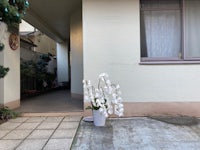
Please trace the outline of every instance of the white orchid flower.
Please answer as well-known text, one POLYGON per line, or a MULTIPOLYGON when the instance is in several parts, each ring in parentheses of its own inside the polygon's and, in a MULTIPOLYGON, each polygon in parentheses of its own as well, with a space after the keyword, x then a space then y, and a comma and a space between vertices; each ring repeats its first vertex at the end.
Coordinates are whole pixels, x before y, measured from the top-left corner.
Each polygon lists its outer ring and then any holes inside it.
POLYGON ((114 113, 119 116, 122 116, 124 111, 124 107, 122 103, 123 99, 121 98, 121 94, 120 87, 118 84, 116 85, 112 83, 111 82, 108 77, 108 74, 104 73, 103 73, 99 75, 99 80, 98 87, 96 88, 93 87, 90 80, 83 80, 84 95, 84 99, 86 100, 90 100, 92 104, 93 109, 99 108, 99 110, 106 118, 109 115, 114 113))
POLYGON ((120 87, 118 83, 116 86, 116 89, 120 89, 120 87))

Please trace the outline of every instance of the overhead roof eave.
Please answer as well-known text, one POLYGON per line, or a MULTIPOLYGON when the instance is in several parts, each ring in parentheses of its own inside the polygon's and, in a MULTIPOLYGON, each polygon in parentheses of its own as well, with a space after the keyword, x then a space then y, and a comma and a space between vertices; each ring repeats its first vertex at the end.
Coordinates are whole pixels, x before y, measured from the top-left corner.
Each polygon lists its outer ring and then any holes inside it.
POLYGON ((64 41, 64 38, 55 31, 49 24, 45 22, 45 20, 40 18, 39 15, 32 10, 30 9, 28 9, 27 13, 24 19, 24 20, 33 25, 35 26, 33 27, 35 27, 44 33, 57 42, 60 43, 64 41))

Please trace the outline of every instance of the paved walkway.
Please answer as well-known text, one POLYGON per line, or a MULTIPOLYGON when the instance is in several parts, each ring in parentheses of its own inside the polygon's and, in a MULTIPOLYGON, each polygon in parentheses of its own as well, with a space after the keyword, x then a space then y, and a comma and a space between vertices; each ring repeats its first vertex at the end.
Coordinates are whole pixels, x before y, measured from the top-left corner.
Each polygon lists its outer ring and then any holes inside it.
POLYGON ((197 120, 197 124, 189 125, 176 125, 148 118, 142 117, 137 118, 121 119, 113 119, 107 120, 107 123, 105 127, 94 127, 93 123, 89 123, 82 121, 73 145, 71 150, 200 150, 200 120, 197 120))
POLYGON ((54 91, 33 97, 21 100, 21 106, 15 110, 16 112, 31 113, 55 113, 74 112, 79 112, 83 111, 83 99, 77 98, 72 98, 69 90, 58 90, 54 91))
POLYGON ((172 121, 173 123, 177 120, 173 118, 168 118, 165 122, 145 117, 141 117, 122 119, 107 119, 105 127, 96 127, 91 123, 81 121, 80 126, 79 125, 81 118, 80 116, 67 116, 65 117, 22 117, 10 120, 5 123, 0 125, 0 150, 70 150, 70 146, 72 150, 200 150, 200 120, 198 119, 191 124, 187 122, 187 126, 180 120, 181 125, 177 125, 166 123, 172 121))
POLYGON ((0 150, 69 150, 73 140, 73 138, 79 125, 79 124, 81 117, 79 116, 68 116, 64 117, 21 117, 14 119, 12 119, 7 122, 0 125, 0 150))

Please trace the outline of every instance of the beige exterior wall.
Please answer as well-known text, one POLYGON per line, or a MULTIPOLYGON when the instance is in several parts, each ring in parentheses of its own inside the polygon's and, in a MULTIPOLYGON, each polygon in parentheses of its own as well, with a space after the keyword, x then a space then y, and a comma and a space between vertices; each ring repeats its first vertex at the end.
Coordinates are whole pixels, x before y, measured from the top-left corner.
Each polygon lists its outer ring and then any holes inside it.
POLYGON ((10 71, 8 73, 4 78, 0 79, 0 91, 1 89, 0 96, 0 103, 3 104, 11 103, 20 100, 20 46, 17 50, 13 51, 10 47, 8 38, 9 40, 10 33, 8 32, 6 32, 4 37, 3 42, 5 45, 4 51, 0 52, 0 56, 1 62, 0 60, 0 65, 2 65, 5 67, 9 67, 10 71))
POLYGON ((83 0, 83 35, 84 69, 84 79, 90 79, 93 81, 97 81, 98 74, 102 72, 107 72, 112 80, 119 83, 121 85, 121 89, 123 93, 124 102, 200 102, 200 96, 199 92, 200 86, 200 65, 140 65, 140 35, 139 0, 83 0))
POLYGON ((34 51, 46 54, 49 53, 54 54, 52 55, 56 55, 56 42, 44 34, 39 34, 35 36, 34 43, 35 44, 38 46, 34 48, 34 51))

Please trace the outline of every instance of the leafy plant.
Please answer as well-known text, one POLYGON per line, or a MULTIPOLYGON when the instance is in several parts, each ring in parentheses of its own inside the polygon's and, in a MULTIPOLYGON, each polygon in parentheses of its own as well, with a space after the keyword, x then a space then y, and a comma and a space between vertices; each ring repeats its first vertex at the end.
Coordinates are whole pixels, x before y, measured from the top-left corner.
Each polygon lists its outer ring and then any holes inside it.
POLYGON ((20 65, 21 69, 20 67, 21 75, 23 76, 34 77, 36 73, 36 69, 34 68, 36 68, 36 64, 32 61, 23 61, 22 59, 22 63, 20 65))
POLYGON ((15 23, 19 24, 21 21, 22 17, 26 14, 26 10, 29 6, 29 2, 26 0, 1 0, 0 3, 0 21, 2 21, 8 24, 12 24, 15 23))
POLYGON ((18 117, 20 114, 13 111, 7 107, 5 106, 1 106, 0 111, 0 119, 2 120, 6 120, 18 117))
POLYGON ((2 78, 8 73, 9 69, 10 68, 6 68, 0 65, 0 78, 2 78))

